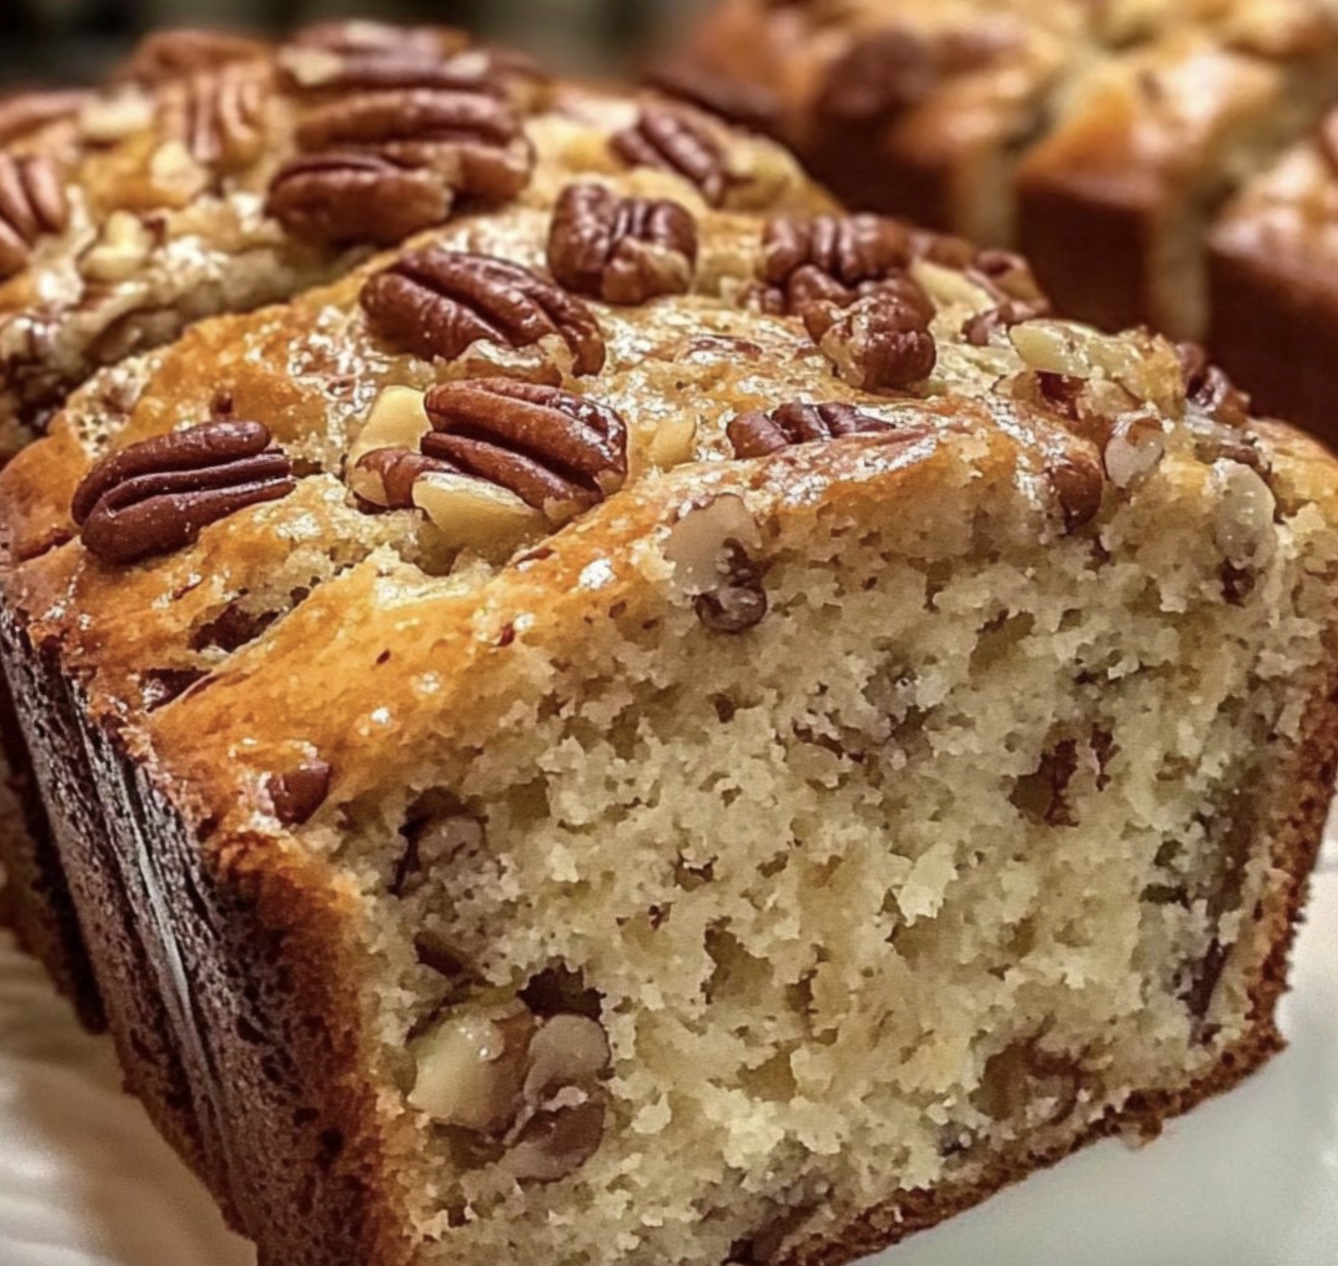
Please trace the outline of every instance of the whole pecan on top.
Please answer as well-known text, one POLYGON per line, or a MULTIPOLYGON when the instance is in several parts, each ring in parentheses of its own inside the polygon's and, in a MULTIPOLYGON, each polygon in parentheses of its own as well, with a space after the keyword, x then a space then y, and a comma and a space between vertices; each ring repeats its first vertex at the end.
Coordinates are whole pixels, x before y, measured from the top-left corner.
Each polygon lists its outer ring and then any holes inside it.
POLYGON ((782 120, 783 104, 780 95, 772 89, 736 78, 715 73, 699 65, 681 60, 652 66, 644 75, 645 82, 663 94, 714 114, 738 126, 769 134, 777 131, 782 120))
POLYGON ((886 283, 846 308, 812 305, 804 313, 805 324, 843 381, 859 389, 874 392, 904 389, 929 377, 937 362, 937 350, 924 305, 928 303, 919 288, 908 276, 895 287, 886 283))
POLYGON ((290 45, 339 54, 374 53, 411 53, 422 56, 453 53, 467 47, 470 41, 468 34, 458 28, 422 25, 404 26, 359 19, 334 19, 310 24, 294 32, 289 41, 290 45))
POLYGON ((365 242, 389 247, 420 230, 448 219, 454 202, 453 192, 437 174, 425 169, 403 167, 378 155, 349 150, 310 155, 289 161, 272 183, 265 209, 298 237, 336 245, 365 242))
POLYGON ((52 90, 22 92, 0 96, 0 144, 4 144, 29 134, 45 126, 71 118, 78 113, 90 98, 91 93, 81 90, 58 91, 52 90))
POLYGON ((269 77, 263 68, 246 65, 231 65, 214 72, 199 72, 163 90, 159 112, 160 126, 166 135, 181 141, 200 165, 220 171, 242 168, 257 160, 264 141, 264 108, 269 90, 269 77))
POLYGON ((310 113, 298 129, 297 140, 307 154, 281 167, 271 186, 268 210, 293 231, 310 231, 325 223, 340 226, 345 233, 360 225, 363 240, 385 243, 393 239, 379 216, 403 191, 387 164, 414 175, 411 183, 420 191, 413 201, 415 216, 403 207, 395 216, 397 224, 410 224, 409 233, 442 222, 450 213, 458 193, 500 202, 519 193, 529 176, 534 157, 515 111, 503 101, 478 93, 425 90, 368 93, 328 104, 310 113), (335 159, 358 153, 382 161, 379 169, 363 163, 356 181, 337 177, 335 159), (311 155, 325 160, 323 178, 312 181, 311 155), (429 199, 423 195, 430 181, 436 185, 439 196, 429 199), (288 186, 295 174, 302 178, 300 195, 288 186), (322 211, 316 204, 323 200, 340 203, 322 211), (383 172, 385 186, 373 177, 376 170, 383 172))
POLYGON ((424 404, 434 429, 419 442, 427 457, 450 463, 462 473, 500 485, 557 521, 599 502, 621 487, 627 475, 626 426, 617 412, 603 403, 552 387, 499 378, 447 382, 429 391, 424 404))
POLYGON ((477 340, 518 349, 548 340, 561 340, 571 358, 572 372, 577 375, 598 373, 605 359, 604 337, 593 314, 585 304, 549 281, 514 263, 488 256, 431 248, 404 254, 394 265, 370 278, 362 289, 361 302, 373 329, 384 338, 424 358, 455 359, 477 340))
POLYGON ((659 295, 687 292, 690 288, 698 250, 696 220, 687 209, 672 201, 622 197, 602 185, 592 183, 571 185, 562 193, 553 216, 547 247, 548 267, 557 281, 567 289, 612 303, 637 304, 659 295))
POLYGON ((146 87, 155 87, 165 82, 200 71, 217 71, 226 64, 247 61, 263 61, 269 57, 270 47, 260 40, 215 30, 183 28, 155 33, 141 41, 129 58, 119 69, 115 77, 117 81, 134 83, 146 87))
POLYGON ((44 155, 19 157, 0 152, 0 282, 15 275, 25 268, 30 258, 32 248, 41 237, 62 232, 69 223, 69 205, 60 176, 53 162, 44 155))
POLYGON ((829 402, 825 403, 788 403, 769 412, 751 411, 737 416, 729 422, 726 430, 736 458, 744 459, 767 456, 791 446, 861 434, 890 433, 909 440, 919 438, 929 433, 926 427, 902 428, 845 403, 829 402))
POLYGON ((71 512, 86 549, 105 561, 124 565, 179 549, 192 542, 203 527, 250 506, 287 496, 296 487, 289 458, 272 443, 268 429, 258 422, 230 421, 198 425, 130 445, 101 460, 88 472, 74 493, 71 512))
POLYGON ((720 206, 724 201, 728 185, 724 148, 708 124, 685 111, 649 105, 642 108, 636 122, 609 138, 613 152, 630 165, 658 168, 680 176, 696 186, 709 206, 720 206))
POLYGON ((808 219, 786 215, 769 220, 763 231, 761 276, 767 291, 763 306, 782 312, 798 312, 808 302, 819 297, 849 304, 861 293, 860 288, 902 274, 912 261, 912 233, 898 220, 869 214, 846 215, 823 215, 808 219))

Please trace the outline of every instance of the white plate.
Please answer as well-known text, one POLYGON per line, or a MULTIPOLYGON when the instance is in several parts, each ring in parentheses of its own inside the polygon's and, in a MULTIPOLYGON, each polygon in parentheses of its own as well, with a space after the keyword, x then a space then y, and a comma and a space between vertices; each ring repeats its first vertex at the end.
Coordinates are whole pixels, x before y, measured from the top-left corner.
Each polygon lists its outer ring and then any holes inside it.
MULTIPOLYGON (((1247 1085, 1170 1126, 1161 1141, 1140 1151, 1107 1142, 997 1197, 982 1207, 879 1257, 874 1266, 1333 1266, 1338 1253, 1338 875, 1331 866, 1318 884, 1309 924, 1302 935, 1286 1021, 1293 1047, 1247 1085)), ((120 1093, 109 1044, 83 1035, 35 969, 0 937, 0 1266, 251 1266, 251 1250, 225 1230, 207 1195, 156 1136, 137 1104, 120 1093)))

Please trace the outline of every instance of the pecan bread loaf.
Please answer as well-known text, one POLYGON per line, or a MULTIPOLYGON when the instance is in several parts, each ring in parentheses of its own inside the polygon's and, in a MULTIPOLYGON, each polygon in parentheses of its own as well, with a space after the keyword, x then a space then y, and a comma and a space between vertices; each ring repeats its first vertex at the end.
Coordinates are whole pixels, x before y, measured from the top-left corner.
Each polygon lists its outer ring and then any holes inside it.
MULTIPOLYGON (((554 83, 518 55, 470 47, 459 32, 353 22, 309 28, 279 48, 228 35, 180 32, 148 39, 102 94, 27 94, 0 107, 0 462, 27 441, 67 391, 99 367, 168 340, 204 314, 256 307, 347 270, 371 250, 480 206, 510 203, 549 208, 575 173, 653 171, 690 201, 726 208, 818 210, 830 205, 783 150, 692 109, 648 94, 618 96, 554 83)), ((0 698, 0 737, 22 807, 0 802, 0 864, 30 897, 18 906, 19 933, 96 1023, 96 995, 80 957, 61 882, 32 850, 44 830, 9 704, 0 698)), ((129 379, 113 376, 102 391, 130 390, 129 379)))
MULTIPOLYGON (((668 89, 787 139, 836 193, 857 208, 900 213, 1026 254, 1061 311, 1115 329, 1146 321, 1176 338, 1202 340, 1211 326, 1206 238, 1220 210, 1244 179, 1265 168, 1338 98, 1338 12, 1322 0, 1194 0, 1161 4, 958 0, 933 6, 897 0, 822 0, 780 5, 761 0, 724 0, 681 56, 651 76, 668 89)), ((1316 374, 1280 343, 1284 357, 1235 358, 1243 387, 1269 390, 1273 376, 1316 374)), ((1269 307, 1291 304, 1288 282, 1280 276, 1269 283, 1269 307)), ((1303 420, 1333 438, 1332 422, 1312 411, 1303 420)))
MULTIPOLYGON (((4 663, 17 687, 63 866, 130 1084, 272 1266, 489 1266, 522 1258, 559 1266, 843 1262, 940 1220, 1101 1134, 1142 1131, 1238 1081, 1280 1047, 1274 1011, 1335 768, 1338 471, 1317 446, 1281 425, 1251 422, 1218 370, 1151 334, 1109 336, 1053 319, 1021 261, 877 219, 731 213, 658 163, 562 187, 551 210, 526 205, 458 221, 285 306, 197 325, 181 342, 97 375, 1 477, 4 663)), ((623 154, 665 153, 663 126, 644 118, 615 142, 623 154)))

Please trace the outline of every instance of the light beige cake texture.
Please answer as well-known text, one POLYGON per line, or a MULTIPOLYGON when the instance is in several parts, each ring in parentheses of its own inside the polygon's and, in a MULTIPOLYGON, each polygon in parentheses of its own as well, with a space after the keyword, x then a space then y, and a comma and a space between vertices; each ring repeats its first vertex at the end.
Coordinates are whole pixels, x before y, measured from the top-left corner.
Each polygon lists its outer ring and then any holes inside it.
POLYGON ((713 167, 694 179, 638 166, 557 189, 556 211, 529 205, 461 220, 290 304, 196 326, 180 343, 96 376, 0 478, 5 647, 63 866, 130 1084, 272 1266, 486 1266, 522 1259, 558 1266, 843 1262, 945 1217, 1103 1133, 1142 1132, 1238 1080, 1280 1047, 1273 1015, 1333 776, 1338 507, 1333 460, 1292 430, 1250 420, 1227 382, 1197 355, 1144 332, 1111 337, 1050 317, 1022 262, 884 221, 712 209, 713 167))

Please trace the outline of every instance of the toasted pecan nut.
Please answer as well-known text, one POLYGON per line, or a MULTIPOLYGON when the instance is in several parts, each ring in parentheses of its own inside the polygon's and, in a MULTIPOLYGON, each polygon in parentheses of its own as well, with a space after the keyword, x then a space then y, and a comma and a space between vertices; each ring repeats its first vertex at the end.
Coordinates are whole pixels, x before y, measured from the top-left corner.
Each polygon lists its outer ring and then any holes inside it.
POLYGON ((554 212, 547 247, 548 266, 555 279, 566 289, 617 304, 638 304, 660 295, 688 292, 690 288, 698 250, 696 220, 687 209, 672 201, 622 197, 600 184, 588 183, 569 186, 563 193, 554 212))
POLYGON ((80 90, 56 91, 27 91, 25 92, 0 96, 0 145, 20 138, 47 126, 76 116, 90 98, 90 93, 80 90))
POLYGON ((289 45, 339 54, 391 53, 420 55, 449 54, 467 48, 470 37, 462 30, 453 27, 420 25, 404 26, 361 19, 333 19, 310 24, 299 29, 290 37, 289 45))
POLYGON ((702 625, 711 631, 734 635, 748 631, 758 625, 766 615, 769 606, 761 570, 741 542, 728 537, 723 543, 717 566, 719 583, 716 587, 697 594, 693 601, 694 612, 702 625))
MULTIPOLYGON (((817 404, 789 403, 770 412, 754 411, 737 416, 727 425, 727 433, 736 457, 742 459, 766 456, 797 444, 834 439, 857 434, 894 433, 899 429, 891 423, 862 411, 852 405, 833 402, 817 404)), ((916 438, 928 433, 926 428, 901 432, 909 438, 916 438)))
POLYGON ((269 430, 259 422, 231 421, 202 424, 133 444, 104 458, 89 471, 75 491, 70 511, 87 549, 106 562, 127 564, 172 551, 191 543, 205 526, 248 507, 288 495, 295 487, 290 461, 282 450, 272 445, 269 430))
POLYGON ((276 816, 281 823, 292 826, 305 824, 324 802, 328 794, 332 776, 332 767, 325 760, 311 759, 303 762, 285 773, 272 775, 266 780, 266 787, 276 816))
POLYGON ((676 61, 651 67, 643 77, 647 84, 661 93, 718 116, 737 126, 768 134, 776 132, 782 120, 784 102, 778 93, 766 87, 719 74, 688 62, 676 61))
POLYGON ((548 340, 560 341, 571 358, 574 375, 597 373, 605 361, 605 344, 598 322, 586 305, 547 280, 518 265, 494 257, 435 249, 407 253, 393 265, 367 281, 360 297, 372 328, 382 337, 424 358, 455 359, 477 340, 518 349, 548 340))
POLYGON ((705 201, 712 206, 720 206, 724 201, 728 186, 728 177, 722 145, 708 125, 686 112, 666 107, 645 106, 633 124, 610 137, 610 144, 615 154, 632 166, 646 166, 668 171, 685 179, 697 187, 705 201))
POLYGON ((381 448, 369 451, 358 460, 350 476, 350 484, 364 501, 389 509, 410 509, 414 507, 414 486, 424 475, 462 473, 451 463, 429 457, 420 452, 399 448, 381 448))
POLYGON ((1014 326, 1047 314, 1050 310, 1046 304, 1029 304, 1016 300, 1008 300, 967 318, 962 327, 962 337, 971 346, 982 347, 989 345, 997 332, 1005 331, 1014 326))
POLYGON ((279 62, 286 88, 309 97, 353 92, 401 89, 432 89, 477 93, 510 98, 537 87, 545 78, 538 64, 524 54, 508 50, 481 48, 444 49, 438 44, 325 49, 308 46, 291 47, 280 53, 279 62))
POLYGON ((267 59, 269 47, 261 40, 214 30, 184 28, 159 32, 145 38, 117 72, 116 81, 151 87, 201 71, 217 71, 226 64, 267 59))
POLYGON ((761 275, 766 284, 784 290, 801 268, 812 267, 851 291, 865 282, 882 280, 895 272, 904 271, 912 260, 912 236, 910 230, 896 219, 868 214, 844 216, 824 215, 808 219, 790 215, 771 218, 763 229, 761 275))
POLYGON ((829 66, 815 104, 818 117, 847 125, 867 125, 880 123, 927 98, 942 80, 943 70, 935 44, 917 33, 898 27, 890 27, 859 37, 829 66))
POLYGON ((830 319, 827 305, 811 305, 804 313, 805 324, 844 382, 859 389, 872 392, 904 389, 929 377, 937 363, 937 348, 922 307, 912 298, 897 290, 881 289, 840 311, 820 334, 816 331, 830 319))
POLYGON ((1104 469, 1095 451, 1086 457, 1072 454, 1059 455, 1047 463, 1046 477, 1058 503, 1065 532, 1074 532, 1095 518, 1101 507, 1105 484, 1104 469))
POLYGON ((62 232, 69 222, 69 206, 64 187, 54 163, 44 155, 16 157, 0 152, 0 281, 13 276, 27 265, 33 246, 41 237, 62 232))
POLYGON ((234 170, 255 162, 264 144, 264 109, 269 89, 268 75, 262 69, 244 64, 227 66, 216 72, 199 72, 164 90, 159 116, 163 134, 184 144, 196 162, 211 169, 234 170))
POLYGON ((1218 366, 1211 363, 1205 350, 1199 344, 1181 343, 1175 348, 1183 370, 1186 396, 1189 402, 1207 414, 1215 421, 1232 428, 1242 428, 1248 423, 1251 404, 1250 397, 1236 387, 1226 373, 1218 366))
POLYGON ((353 151, 335 151, 292 159, 274 176, 265 209, 296 236, 335 246, 365 242, 389 247, 414 233, 447 221, 454 205, 454 193, 441 176, 430 170, 405 168, 377 155, 353 151))
POLYGON ((421 450, 427 456, 450 463, 461 472, 503 487, 556 522, 599 502, 622 486, 627 474, 626 427, 618 413, 602 403, 548 386, 492 377, 442 384, 429 392, 424 403, 435 430, 421 440, 421 450))

